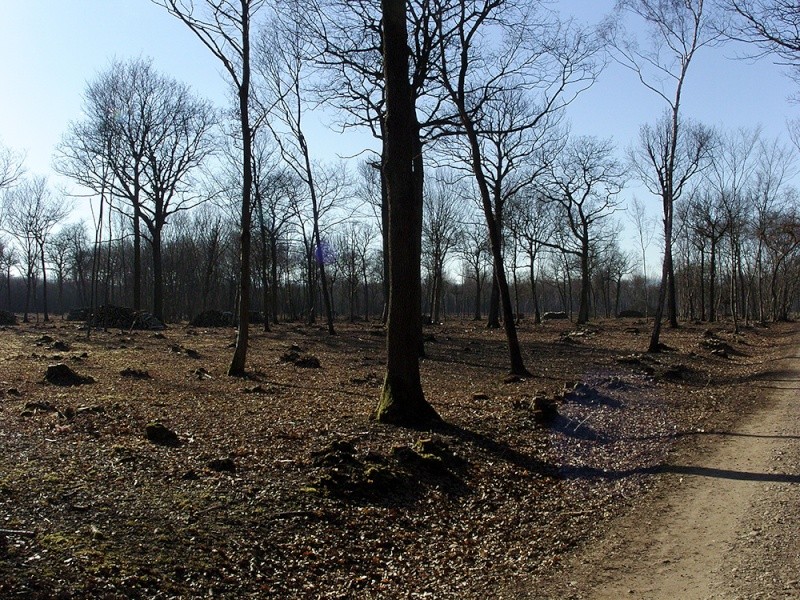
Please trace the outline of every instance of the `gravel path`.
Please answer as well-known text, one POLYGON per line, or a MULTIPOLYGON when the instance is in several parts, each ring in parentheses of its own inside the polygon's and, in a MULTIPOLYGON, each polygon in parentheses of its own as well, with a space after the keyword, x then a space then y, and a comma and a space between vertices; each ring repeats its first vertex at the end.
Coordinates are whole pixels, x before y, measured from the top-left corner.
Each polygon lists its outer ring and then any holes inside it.
POLYGON ((770 378, 756 383, 770 399, 760 411, 750 417, 736 431, 710 435, 710 452, 676 458, 657 496, 624 517, 604 538, 593 541, 551 580, 519 594, 521 598, 618 599, 765 599, 800 598, 800 395, 800 350, 776 362, 770 378))

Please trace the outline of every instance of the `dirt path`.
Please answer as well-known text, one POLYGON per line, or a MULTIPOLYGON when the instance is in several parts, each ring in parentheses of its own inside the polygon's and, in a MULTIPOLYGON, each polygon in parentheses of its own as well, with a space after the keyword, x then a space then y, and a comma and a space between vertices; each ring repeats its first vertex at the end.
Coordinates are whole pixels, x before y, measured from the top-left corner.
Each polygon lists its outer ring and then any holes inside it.
POLYGON ((607 599, 684 599, 800 598, 800 350, 776 363, 770 379, 756 383, 772 400, 732 433, 714 434, 710 452, 677 460, 660 492, 652 501, 628 515, 602 539, 588 543, 586 550, 564 569, 560 579, 523 593, 521 597, 538 598, 607 599))

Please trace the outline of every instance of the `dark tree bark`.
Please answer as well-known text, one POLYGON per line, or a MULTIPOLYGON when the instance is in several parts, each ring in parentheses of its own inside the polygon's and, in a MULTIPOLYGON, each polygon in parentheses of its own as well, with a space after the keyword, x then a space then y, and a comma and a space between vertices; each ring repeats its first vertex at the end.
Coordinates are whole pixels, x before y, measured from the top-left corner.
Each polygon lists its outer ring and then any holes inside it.
POLYGON ((387 326, 387 370, 380 400, 375 413, 376 420, 399 425, 418 426, 441 420, 437 413, 425 399, 421 384, 419 365, 419 348, 420 334, 422 198, 416 191, 418 176, 414 173, 415 133, 419 129, 409 82, 409 59, 406 24, 406 6, 404 0, 382 0, 384 45, 383 49, 386 103, 386 125, 384 175, 386 182, 389 207, 389 267, 390 275, 389 310, 387 326))

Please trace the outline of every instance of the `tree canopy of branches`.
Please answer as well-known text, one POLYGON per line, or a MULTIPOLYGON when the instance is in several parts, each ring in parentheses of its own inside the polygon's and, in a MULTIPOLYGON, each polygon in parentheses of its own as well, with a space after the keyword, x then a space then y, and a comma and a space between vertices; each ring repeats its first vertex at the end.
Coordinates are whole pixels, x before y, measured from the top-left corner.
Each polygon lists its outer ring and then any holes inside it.
POLYGON ((12 186, 22 175, 24 171, 23 162, 23 157, 11 149, 6 147, 0 143, 0 192, 12 186))
POLYGON ((44 320, 49 321, 47 301, 47 286, 46 269, 47 259, 45 251, 47 240, 55 226, 63 220, 71 210, 71 206, 60 198, 53 197, 44 177, 33 177, 21 181, 19 185, 7 192, 2 198, 2 228, 16 239, 23 250, 26 286, 26 295, 24 321, 28 322, 28 313, 37 267, 41 266, 41 273, 43 280, 44 320))
POLYGON ((794 0, 723 0, 722 4, 735 16, 729 34, 737 39, 757 44, 766 52, 775 53, 796 70, 800 65, 800 7, 794 0))
POLYGON ((132 221, 134 233, 134 309, 139 307, 141 270, 139 244, 141 222, 145 226, 151 247, 153 266, 153 315, 163 320, 163 274, 162 243, 163 231, 169 217, 179 211, 193 207, 199 200, 193 192, 192 175, 214 150, 211 134, 215 121, 214 111, 208 102, 196 98, 187 86, 156 72, 149 60, 135 59, 128 62, 114 62, 109 69, 89 85, 85 96, 84 121, 72 123, 59 148, 58 169, 98 193, 104 188, 110 188, 114 196, 127 202, 128 206, 115 208, 125 212, 132 221))

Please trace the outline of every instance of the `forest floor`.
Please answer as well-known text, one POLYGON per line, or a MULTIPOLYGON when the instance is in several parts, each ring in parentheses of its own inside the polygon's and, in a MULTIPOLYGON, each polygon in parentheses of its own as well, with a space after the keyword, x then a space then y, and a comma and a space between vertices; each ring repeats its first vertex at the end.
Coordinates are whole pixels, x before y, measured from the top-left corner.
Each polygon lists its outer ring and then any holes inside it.
MULTIPOLYGON (((338 325, 339 335, 330 337, 322 326, 281 324, 268 333, 252 328, 248 379, 226 377, 234 330, 173 326, 163 332, 91 332, 63 321, 0 328, 0 598, 487 598, 606 597, 593 593, 608 582, 621 585, 628 597, 659 597, 634 574, 668 570, 671 558, 654 567, 632 542, 653 538, 665 506, 693 505, 683 490, 698 486, 696 479, 760 483, 735 535, 742 547, 754 545, 775 502, 796 504, 797 458, 774 446, 761 450, 756 464, 709 462, 701 457, 739 456, 741 440, 797 439, 796 391, 782 399, 764 387, 792 387, 785 357, 796 356, 800 330, 794 323, 745 329, 735 336, 729 324, 691 325, 663 332, 664 352, 644 355, 650 326, 643 319, 603 320, 581 329, 566 321, 521 325, 520 335, 531 378, 507 379, 507 353, 502 331, 487 331, 483 323, 453 321, 425 329, 427 358, 421 363, 426 396, 447 423, 430 432, 389 427, 368 420, 379 395, 385 355, 383 329, 371 324, 338 325), (61 362, 86 379, 81 385, 59 386, 45 380, 48 365, 61 362), (532 408, 537 395, 557 400, 558 415, 546 424, 532 408), (763 487, 776 487, 768 501, 763 487)), ((729 571, 754 593, 736 597, 797 597, 800 586, 776 572, 770 579, 733 561, 729 571), (756 595, 774 588, 777 595, 756 595)), ((792 524, 785 538, 770 537, 772 548, 797 546, 792 524)))

